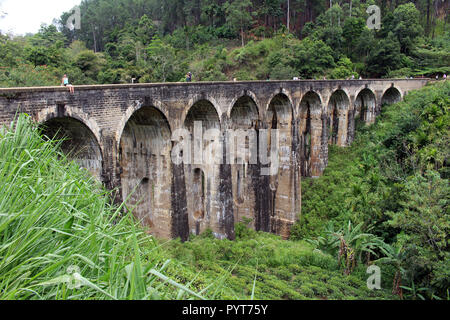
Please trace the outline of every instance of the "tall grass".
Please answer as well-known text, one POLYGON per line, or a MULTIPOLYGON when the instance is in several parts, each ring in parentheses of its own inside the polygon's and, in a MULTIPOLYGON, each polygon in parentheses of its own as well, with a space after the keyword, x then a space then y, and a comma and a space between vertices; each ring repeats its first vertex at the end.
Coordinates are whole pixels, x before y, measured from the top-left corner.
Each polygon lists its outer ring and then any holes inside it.
POLYGON ((157 242, 137 225, 132 216, 124 214, 122 209, 110 203, 110 194, 85 171, 69 160, 60 152, 58 142, 44 140, 36 127, 27 115, 20 115, 9 128, 0 129, 0 299, 169 299, 183 296, 187 298, 203 298, 185 286, 170 279, 163 274, 167 264, 157 242))

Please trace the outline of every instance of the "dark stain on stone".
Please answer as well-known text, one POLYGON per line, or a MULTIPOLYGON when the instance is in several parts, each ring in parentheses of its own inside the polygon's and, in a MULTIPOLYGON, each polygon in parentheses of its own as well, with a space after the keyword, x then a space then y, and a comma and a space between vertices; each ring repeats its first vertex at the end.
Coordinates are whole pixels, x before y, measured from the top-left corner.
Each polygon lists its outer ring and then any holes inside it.
POLYGON ((219 188, 221 207, 221 213, 219 222, 225 232, 226 237, 231 240, 235 239, 233 202, 231 165, 227 163, 226 157, 227 153, 227 144, 226 133, 223 133, 222 139, 223 139, 223 163, 220 167, 220 184, 219 188))
POLYGON ((180 238, 184 242, 189 240, 189 227, 187 206, 186 195, 186 189, 184 169, 184 164, 176 164, 172 163, 172 171, 173 175, 172 179, 171 190, 172 198, 171 196, 172 208, 172 234, 173 238, 180 238))
MULTIPOLYGON (((270 228, 270 214, 272 206, 271 194, 270 185, 270 176, 266 175, 261 175, 261 171, 262 165, 258 156, 257 164, 249 165, 250 172, 252 179, 252 183, 255 195, 255 204, 254 208, 255 212, 255 230, 260 231, 269 232, 270 228)), ((259 134, 259 130, 257 127, 257 132, 256 136, 257 142, 257 151, 260 155, 259 134)), ((261 152, 268 152, 266 150, 261 152)))

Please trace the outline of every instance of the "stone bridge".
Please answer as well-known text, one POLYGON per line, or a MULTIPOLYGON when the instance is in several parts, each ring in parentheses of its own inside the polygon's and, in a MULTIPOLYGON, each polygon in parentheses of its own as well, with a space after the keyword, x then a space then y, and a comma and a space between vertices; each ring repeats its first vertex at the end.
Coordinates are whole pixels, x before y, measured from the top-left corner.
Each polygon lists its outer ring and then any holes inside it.
MULTIPOLYGON (((118 188, 118 200, 125 200, 129 208, 148 230, 157 237, 188 239, 190 233, 198 234, 209 228, 220 238, 234 239, 234 223, 249 218, 254 229, 279 234, 286 238, 301 209, 301 176, 320 177, 328 163, 328 144, 347 146, 352 142, 355 132, 355 122, 373 123, 384 104, 399 101, 408 91, 420 88, 427 83, 427 79, 396 79, 392 80, 294 81, 272 81, 106 85, 77 86, 73 95, 64 87, 18 88, 0 89, 0 124, 9 124, 18 113, 26 113, 41 124, 47 136, 61 135, 67 138, 62 147, 65 152, 93 174, 110 189, 118 188), (263 176, 262 171, 273 166, 258 159, 254 162, 251 153, 238 154, 235 162, 225 161, 226 156, 239 142, 247 149, 255 137, 247 132, 256 132, 256 141, 265 140, 266 144, 256 143, 259 152, 266 147, 268 152, 275 142, 278 146, 278 171, 263 176), (173 161, 172 152, 177 145, 177 130, 181 128, 204 135, 193 141, 190 153, 197 160, 186 163, 173 161), (202 162, 201 150, 218 151, 220 162, 202 162), (216 137, 206 132, 217 132, 216 137), (229 134, 233 129, 237 137, 229 134), (272 141, 272 137, 277 137, 277 142, 272 141), (270 134, 278 131, 278 136, 270 134), (208 148, 214 143, 215 148, 208 148)), ((173 153, 185 158, 183 148, 173 153)), ((193 138, 181 134, 186 141, 193 138)))

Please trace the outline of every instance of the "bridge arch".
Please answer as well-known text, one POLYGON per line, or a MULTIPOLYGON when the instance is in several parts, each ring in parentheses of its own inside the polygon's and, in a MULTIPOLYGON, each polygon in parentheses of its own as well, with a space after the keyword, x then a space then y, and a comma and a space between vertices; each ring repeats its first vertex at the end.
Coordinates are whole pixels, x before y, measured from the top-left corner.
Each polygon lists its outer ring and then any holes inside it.
POLYGON ((63 140, 61 144, 62 151, 67 155, 69 159, 76 161, 82 167, 89 171, 98 181, 102 181, 103 159, 103 149, 100 143, 100 130, 94 120, 90 120, 84 112, 75 108, 61 106, 59 111, 57 107, 44 110, 37 117, 37 121, 40 123, 41 133, 51 139, 54 138, 63 140))
POLYGON ((400 90, 393 86, 391 86, 384 91, 381 101, 381 106, 385 105, 386 104, 393 104, 401 101, 403 96, 400 90))
MULTIPOLYGON (((219 170, 219 160, 222 160, 221 137, 221 124, 219 114, 217 108, 209 100, 201 99, 194 103, 189 109, 184 120, 183 125, 191 134, 191 162, 184 165, 186 184, 186 195, 189 227, 191 233, 198 234, 202 232, 210 226, 211 220, 215 220, 219 212, 216 209, 220 207, 219 190, 220 181, 219 170), (195 127, 195 122, 200 122, 200 126, 195 127)), ((211 221, 214 223, 220 223, 217 221, 211 221)))
POLYGON ((297 140, 293 138, 296 131, 296 126, 292 99, 284 92, 280 92, 272 97, 266 112, 266 127, 268 128, 267 147, 267 156, 270 163, 268 167, 270 175, 265 182, 269 183, 268 194, 270 199, 267 203, 268 211, 267 215, 270 217, 270 228, 273 233, 282 234, 287 234, 289 228, 286 221, 295 221, 297 210, 295 199, 299 190, 295 190, 298 179, 295 153, 297 148, 297 140), (286 201, 286 199, 291 199, 291 201, 286 201))
POLYGON ((346 115, 350 108, 350 100, 348 95, 343 89, 338 89, 332 93, 328 102, 327 113, 327 132, 329 139, 329 143, 333 144, 344 145, 345 143, 346 137, 344 137, 346 133, 346 115))
POLYGON ((197 107, 197 109, 199 105, 208 105, 208 107, 212 107, 219 118, 219 122, 221 125, 221 118, 222 112, 217 102, 214 98, 210 97, 205 97, 202 95, 200 96, 190 100, 189 102, 189 106, 185 111, 184 110, 181 118, 181 124, 185 124, 187 118, 189 113, 191 112, 192 108, 197 107))
POLYGON ((121 190, 123 199, 136 217, 144 226, 148 227, 152 234, 166 238, 171 236, 170 224, 172 217, 171 197, 172 187, 172 169, 171 152, 172 146, 170 125, 166 117, 158 108, 151 106, 144 106, 139 108, 134 112, 126 123, 119 141, 118 158, 120 169, 121 190))
POLYGON ((252 128, 255 129, 258 127, 258 123, 260 119, 260 114, 258 105, 254 98, 248 95, 244 95, 236 99, 229 113, 229 118, 231 121, 231 126, 235 129, 243 129, 247 130, 252 128))
POLYGON ((231 115, 234 108, 238 105, 240 105, 238 103, 239 101, 242 105, 242 101, 246 100, 247 101, 251 104, 255 106, 256 106, 256 110, 258 115, 258 119, 259 119, 261 115, 259 106, 261 105, 258 99, 254 93, 252 91, 248 90, 243 90, 233 98, 228 108, 227 115, 229 119, 231 119, 231 115))
POLYGON ((92 133, 95 137, 99 144, 101 140, 101 131, 99 126, 95 120, 82 110, 78 108, 65 105, 61 105, 44 109, 39 112, 36 117, 36 121, 39 123, 43 123, 54 118, 63 117, 69 117, 77 120, 84 124, 92 133))
POLYGON ((354 116, 355 120, 358 119, 366 123, 373 123, 375 119, 376 113, 376 96, 372 90, 368 88, 365 88, 360 91, 356 97, 354 104, 354 116))
POLYGON ((169 126, 170 131, 173 132, 173 128, 169 120, 170 116, 168 112, 169 108, 164 105, 161 101, 152 101, 150 104, 146 103, 142 100, 134 100, 131 104, 127 109, 121 119, 118 125, 118 128, 115 135, 116 141, 117 150, 119 150, 121 138, 126 125, 132 116, 139 110, 147 105, 151 105, 151 106, 159 111, 166 119, 169 126))
POLYGON ((294 106, 292 98, 287 91, 283 89, 282 91, 278 91, 272 95, 266 107, 266 117, 268 122, 272 119, 274 111, 279 114, 284 116, 281 118, 278 120, 286 120, 282 118, 289 117, 291 120, 294 115, 294 106))
POLYGON ((255 220, 259 213, 256 208, 255 181, 255 177, 259 175, 257 160, 257 138, 260 118, 259 109, 254 97, 248 95, 243 95, 236 99, 231 108, 229 114, 229 128, 226 141, 227 147, 227 164, 231 164, 232 186, 232 191, 234 203, 234 221, 239 221, 244 217, 251 219, 257 229, 255 220))
POLYGON ((194 103, 190 106, 182 120, 183 125, 189 129, 193 124, 194 121, 202 121, 204 129, 208 129, 215 128, 220 129, 221 127, 220 110, 210 100, 204 99, 199 99, 194 103))
POLYGON ((322 100, 318 93, 310 91, 303 95, 299 108, 300 124, 299 130, 300 138, 300 163, 302 176, 314 177, 320 176, 325 166, 324 161, 326 157, 328 148, 328 140, 326 136, 326 115, 323 113, 322 100))
POLYGON ((293 116, 295 116, 294 104, 293 99, 291 93, 287 90, 283 88, 278 89, 280 90, 275 90, 271 95, 266 106, 265 111, 267 112, 272 104, 273 104, 274 99, 281 98, 285 101, 288 102, 289 102, 290 106, 291 107, 293 116))

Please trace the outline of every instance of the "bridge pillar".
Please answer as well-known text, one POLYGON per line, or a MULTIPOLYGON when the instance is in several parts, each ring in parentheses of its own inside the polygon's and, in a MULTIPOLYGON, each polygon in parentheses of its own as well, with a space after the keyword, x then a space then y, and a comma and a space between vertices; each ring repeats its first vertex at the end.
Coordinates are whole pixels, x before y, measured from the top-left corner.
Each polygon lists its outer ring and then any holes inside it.
POLYGON ((354 140, 355 134, 355 114, 356 112, 354 102, 354 97, 350 97, 350 103, 347 118, 347 135, 346 146, 350 146, 354 140))
POLYGON ((338 113, 338 117, 339 125, 338 132, 337 145, 341 146, 343 147, 347 145, 348 124, 348 118, 350 110, 347 108, 348 109, 339 110, 338 113))

